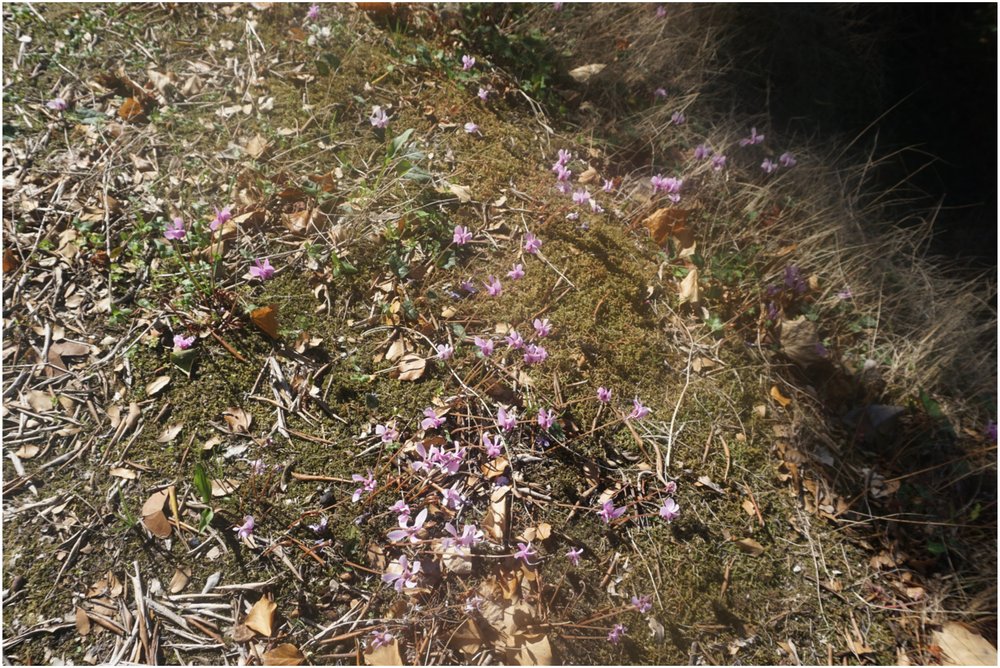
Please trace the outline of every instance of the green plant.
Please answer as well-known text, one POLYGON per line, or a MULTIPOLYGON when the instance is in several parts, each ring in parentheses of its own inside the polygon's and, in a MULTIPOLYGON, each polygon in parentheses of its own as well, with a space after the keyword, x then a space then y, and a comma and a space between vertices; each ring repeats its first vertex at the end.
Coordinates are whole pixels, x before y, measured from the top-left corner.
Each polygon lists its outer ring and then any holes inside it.
MULTIPOLYGON (((211 504, 212 494, 212 487, 204 468, 200 462, 195 465, 193 479, 193 483, 201 498, 203 503, 207 505, 211 504)), ((201 512, 198 528, 199 532, 203 531, 211 522, 214 517, 214 511, 210 506, 203 509, 201 512)))

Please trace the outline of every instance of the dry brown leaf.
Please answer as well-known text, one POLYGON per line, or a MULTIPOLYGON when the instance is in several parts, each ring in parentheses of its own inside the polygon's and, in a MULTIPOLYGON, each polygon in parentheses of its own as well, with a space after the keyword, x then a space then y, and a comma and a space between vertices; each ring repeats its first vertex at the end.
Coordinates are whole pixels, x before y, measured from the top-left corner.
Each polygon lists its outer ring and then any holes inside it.
POLYGON ((466 658, 470 658, 485 648, 485 645, 482 633, 477 623, 471 618, 467 618, 465 622, 460 626, 452 636, 449 643, 450 647, 462 653, 466 658))
POLYGON ((825 353, 820 341, 815 323, 807 320, 803 315, 793 320, 782 320, 780 330, 780 344, 782 353, 801 366, 805 367, 825 359, 825 353))
POLYGON ((488 535, 494 540, 498 541, 503 539, 506 531, 507 505, 509 501, 508 497, 511 488, 508 484, 495 488, 491 495, 490 505, 483 521, 483 526, 486 530, 488 535))
POLYGON ((791 399, 783 395, 777 385, 773 385, 770 391, 770 396, 776 401, 783 407, 788 407, 792 403, 791 399))
POLYGON ((91 630, 91 626, 89 617, 84 609, 78 606, 77 605, 75 612, 75 623, 77 632, 81 636, 85 636, 89 634, 91 630))
POLYGON ((126 467, 114 467, 109 470, 110 475, 130 480, 134 480, 138 477, 138 473, 135 471, 126 467))
POLYGON ((680 304, 688 303, 695 304, 699 303, 698 272, 697 268, 692 267, 689 271, 687 275, 682 281, 680 287, 680 304))
POLYGON ((370 647, 365 650, 364 655, 364 659, 366 664, 374 666, 388 666, 386 665, 400 666, 405 665, 400 651, 398 639, 394 638, 390 643, 376 648, 370 647))
POLYGON ((527 666, 542 666, 553 665, 553 651, 548 636, 541 634, 530 636, 522 636, 522 643, 518 649, 516 654, 513 658, 518 665, 527 666))
POLYGON ((191 569, 177 567, 169 583, 169 590, 171 594, 177 594, 183 591, 190 580, 191 574, 191 569))
POLYGON ((661 246, 665 245, 669 237, 676 237, 681 248, 688 248, 694 245, 694 236, 686 225, 691 209, 663 208, 657 210, 643 221, 643 225, 648 229, 654 242, 661 246))
POLYGON ((118 115, 124 121, 138 120, 146 113, 142 103, 136 97, 130 97, 125 99, 119 108, 118 115))
POLYGON ((448 187, 449 191, 457 197, 461 203, 469 203, 472 199, 472 190, 466 186, 457 185, 453 184, 449 184, 448 187))
POLYGON ((146 387, 146 396, 154 396, 163 390, 171 381, 171 377, 168 375, 163 375, 150 382, 146 387))
POLYGON ((585 185, 597 182, 600 178, 599 172, 592 166, 590 166, 578 177, 578 182, 585 185))
POLYGON ((38 390, 30 390, 25 396, 29 406, 35 411, 41 413, 51 411, 53 406, 52 396, 48 393, 38 390))
POLYGON ((36 456, 40 450, 39 446, 31 444, 25 444, 14 454, 21 459, 30 459, 36 456))
POLYGON ((212 493, 212 497, 221 497, 230 495, 238 489, 240 485, 240 480, 229 478, 231 479, 215 479, 211 481, 212 493))
POLYGON ((268 141, 261 135, 259 134, 248 140, 244 147, 245 152, 252 158, 257 159, 261 157, 266 151, 268 147, 268 141))
POLYGON ((237 407, 230 407, 223 414, 223 418, 232 432, 237 433, 247 433, 252 422, 252 415, 241 408, 237 407))
POLYGON ((415 381, 422 377, 426 367, 426 360, 418 355, 412 353, 403 356, 400 360, 396 370, 400 373, 398 377, 400 381, 415 381))
POLYGON ((746 538, 734 541, 737 547, 742 551, 752 556, 758 556, 764 552, 765 548, 758 542, 750 538, 746 538))
POLYGON ((264 636, 270 637, 272 635, 276 612, 277 604, 265 596, 262 596, 254 605, 251 609, 244 623, 246 627, 264 636))
POLYGON ((504 473, 509 463, 508 459, 505 454, 488 461, 481 466, 481 471, 484 477, 489 480, 495 479, 504 473))
POLYGON ((297 647, 289 642, 276 647, 262 655, 262 664, 266 666, 270 665, 281 666, 295 666, 300 665, 305 661, 305 657, 297 647))
POLYGON ((397 339, 393 341, 385 355, 386 361, 393 362, 402 357, 405 352, 405 342, 401 339, 397 339))
POLYGON ((965 625, 955 622, 949 622, 944 624, 941 630, 933 632, 933 640, 941 649, 943 654, 942 661, 943 665, 997 665, 998 658, 996 648, 981 635, 969 630, 965 625))
POLYGON ((156 439, 157 443, 169 443, 175 439, 183 429, 183 423, 176 423, 166 427, 156 439))
POLYGON ((9 248, 4 250, 3 254, 2 269, 3 275, 14 271, 20 267, 20 261, 18 257, 12 249, 9 248))
POLYGON ((279 329, 277 319, 277 307, 274 303, 267 306, 261 307, 251 312, 251 319, 255 325, 267 334, 271 338, 277 340, 279 337, 279 329))
POLYGON ((594 63, 578 67, 569 71, 569 75, 577 82, 584 83, 604 70, 606 66, 605 64, 594 63))
POLYGON ((155 536, 159 538, 168 538, 171 534, 172 529, 169 521, 163 511, 163 509, 169 496, 169 488, 153 493, 144 504, 141 511, 143 525, 155 536))
POLYGON ((255 634, 252 630, 248 629, 245 624, 238 624, 233 627, 231 635, 234 642, 240 643, 244 643, 248 642, 254 638, 255 634))
POLYGON ((741 505, 744 510, 748 515, 752 517, 756 515, 756 508, 753 502, 749 498, 745 498, 741 505))

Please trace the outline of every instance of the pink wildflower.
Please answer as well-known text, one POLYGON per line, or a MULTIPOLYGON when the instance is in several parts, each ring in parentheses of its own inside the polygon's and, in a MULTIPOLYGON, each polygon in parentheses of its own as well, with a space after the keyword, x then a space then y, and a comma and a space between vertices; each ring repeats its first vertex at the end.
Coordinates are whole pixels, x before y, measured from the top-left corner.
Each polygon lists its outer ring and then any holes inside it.
POLYGON ((250 275, 263 281, 270 279, 275 274, 275 268, 270 263, 269 258, 264 258, 262 259, 257 259, 254 266, 249 269, 250 275))
POLYGON ((179 217, 174 217, 172 221, 166 228, 164 232, 164 237, 170 240, 180 240, 185 238, 186 232, 183 219, 179 217))

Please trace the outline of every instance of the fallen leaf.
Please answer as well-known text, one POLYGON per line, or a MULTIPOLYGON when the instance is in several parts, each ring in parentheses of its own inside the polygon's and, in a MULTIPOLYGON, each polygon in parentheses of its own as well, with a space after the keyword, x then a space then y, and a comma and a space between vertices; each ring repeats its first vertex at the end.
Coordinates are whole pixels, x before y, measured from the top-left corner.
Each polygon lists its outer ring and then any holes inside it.
POLYGON ((305 661, 305 657, 297 647, 289 642, 276 647, 262 655, 262 664, 266 666, 270 665, 283 666, 295 666, 300 665, 305 661))
POLYGON ((251 157, 255 159, 260 158, 265 152, 268 147, 268 143, 262 135, 258 134, 249 140, 244 147, 245 152, 251 157))
POLYGON ((506 523, 508 499, 509 493, 511 488, 509 484, 495 488, 491 495, 490 505, 483 521, 483 526, 486 530, 493 540, 499 541, 503 539, 506 532, 506 523))
POLYGON ((453 184, 449 184, 448 187, 449 191, 457 197, 461 203, 469 203, 472 199, 472 190, 466 186, 457 185, 453 184))
POLYGON ((933 632, 933 642, 941 648, 943 654, 942 661, 943 665, 997 665, 997 649, 981 635, 973 632, 964 625, 957 622, 949 622, 944 624, 941 630, 933 632))
POLYGON ((211 492, 213 497, 222 497, 230 495, 238 489, 240 485, 240 481, 236 479, 215 479, 211 481, 211 492))
POLYGON ((793 320, 782 320, 780 328, 780 351, 794 362, 804 367, 824 360, 827 355, 825 348, 821 344, 815 323, 807 320, 803 315, 793 320))
POLYGON ((686 225, 689 215, 693 209, 663 208, 657 210, 643 221, 643 225, 649 230, 652 238, 657 245, 664 246, 667 242, 668 238, 673 237, 677 238, 681 248, 691 247, 694 243, 694 237, 686 225))
POLYGON ((75 623, 78 634, 82 636, 90 634, 91 626, 89 617, 84 609, 78 606, 77 605, 75 612, 75 623))
POLYGON ((720 494, 725 494, 725 492, 718 484, 713 481, 707 476, 699 476, 696 481, 696 486, 702 486, 707 487, 720 494))
POLYGON ((233 433, 247 433, 252 422, 252 415, 241 408, 235 407, 230 407, 223 414, 223 418, 233 433))
POLYGON ((400 360, 396 370, 400 373, 398 377, 400 381, 415 381, 422 377, 426 366, 426 360, 418 355, 412 353, 403 356, 400 360))
POLYGON ((364 659, 366 664, 374 666, 382 666, 389 665, 400 666, 404 664, 400 651, 398 639, 394 638, 391 642, 378 648, 368 647, 364 653, 364 659))
POLYGON ((130 480, 134 480, 138 477, 138 473, 131 469, 124 467, 114 467, 109 470, 110 475, 130 480))
POLYGON ((171 381, 171 377, 168 375, 163 375, 150 382, 146 387, 146 396, 154 396, 163 390, 171 381))
POLYGON ((39 446, 31 444, 25 444, 14 454, 21 459, 30 459, 36 456, 40 450, 39 446))
POLYGON ((238 643, 244 643, 248 642, 254 638, 255 634, 252 630, 248 629, 245 624, 238 624, 233 627, 231 635, 233 640, 238 643))
POLYGON ((697 268, 691 268, 686 276, 682 281, 680 287, 680 304, 688 303, 695 304, 699 303, 698 274, 697 268))
POLYGON ((182 430, 184 425, 183 423, 177 423, 167 426, 155 440, 159 443, 168 443, 174 440, 182 430))
POLYGON ((386 361, 393 362, 402 357, 405 352, 405 342, 401 339, 397 339, 393 341, 385 355, 386 361))
POLYGON ((185 588, 190 580, 191 574, 190 568, 183 569, 179 567, 177 567, 169 583, 169 591, 173 594, 178 594, 185 588))
POLYGON ((277 340, 279 337, 279 331, 277 319, 277 306, 273 304, 267 306, 261 307, 251 312, 251 319, 255 325, 267 334, 271 338, 277 340))
POLYGON ((246 627, 262 635, 269 637, 272 636, 277 604, 263 595, 254 605, 251 609, 244 623, 246 627))
POLYGON ((169 495, 169 488, 157 492, 150 496, 144 504, 141 512, 143 525, 155 536, 159 538, 167 538, 171 535, 172 527, 163 510, 169 495))
POLYGON ((734 541, 737 547, 742 551, 752 556, 758 556, 764 552, 765 548, 758 542, 750 538, 746 538, 734 541))
POLYGON ((748 515, 752 517, 756 515, 756 508, 753 502, 749 498, 745 498, 741 505, 744 510, 748 515))
POLYGON ((515 662, 519 665, 526 666, 545 666, 553 664, 553 651, 548 636, 541 634, 529 636, 521 636, 522 642, 514 658, 515 662))
POLYGON ((449 646, 453 649, 460 651, 466 658, 470 658, 485 648, 482 632, 473 618, 467 618, 465 622, 453 633, 449 642, 449 646))
POLYGON ((783 395, 777 385, 773 385, 770 391, 770 396, 776 401, 783 407, 788 407, 792 403, 791 399, 783 395))
POLYGON ((578 178, 578 182, 585 185, 597 182, 600 178, 599 172, 592 166, 589 166, 578 178))
POLYGON ((5 274, 12 272, 19 268, 21 263, 18 257, 12 249, 9 248, 4 250, 2 264, 2 272, 5 274))
POLYGON ((604 70, 606 66, 605 64, 594 63, 578 67, 569 71, 569 75, 577 82, 584 83, 604 70))
POLYGON ((128 97, 123 102, 119 108, 118 115, 122 120, 129 121, 140 118, 146 113, 142 103, 136 97, 128 97))

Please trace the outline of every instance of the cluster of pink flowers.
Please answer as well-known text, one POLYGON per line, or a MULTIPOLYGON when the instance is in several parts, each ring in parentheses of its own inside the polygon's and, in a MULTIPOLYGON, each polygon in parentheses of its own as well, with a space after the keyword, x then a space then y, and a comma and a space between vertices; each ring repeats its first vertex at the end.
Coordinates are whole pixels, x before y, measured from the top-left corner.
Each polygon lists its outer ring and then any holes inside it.
POLYGON ((661 192, 666 193, 669 200, 675 203, 679 202, 681 198, 679 193, 683 184, 683 180, 675 177, 664 177, 659 173, 650 179, 654 194, 661 192))

